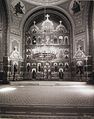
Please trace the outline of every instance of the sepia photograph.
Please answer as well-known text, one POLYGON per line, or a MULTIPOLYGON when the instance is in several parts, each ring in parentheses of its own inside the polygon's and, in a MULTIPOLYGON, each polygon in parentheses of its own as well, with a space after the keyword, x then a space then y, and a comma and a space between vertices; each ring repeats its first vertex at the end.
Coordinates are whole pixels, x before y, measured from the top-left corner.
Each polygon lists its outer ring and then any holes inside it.
POLYGON ((94 0, 0 0, 0 119, 94 119, 94 0))

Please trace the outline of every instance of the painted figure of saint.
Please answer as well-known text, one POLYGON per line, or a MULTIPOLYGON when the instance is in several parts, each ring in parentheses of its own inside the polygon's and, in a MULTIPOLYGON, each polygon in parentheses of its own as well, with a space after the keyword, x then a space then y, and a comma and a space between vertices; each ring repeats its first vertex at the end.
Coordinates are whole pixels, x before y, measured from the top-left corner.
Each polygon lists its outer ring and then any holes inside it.
POLYGON ((16 77, 16 74, 18 69, 17 68, 17 64, 15 63, 13 68, 14 68, 13 80, 13 82, 16 78, 17 81, 16 77))
POLYGON ((24 14, 23 11, 23 7, 25 6, 21 6, 21 3, 19 2, 15 5, 14 9, 15 7, 15 13, 17 16, 19 12, 19 14, 24 14))
POLYGON ((78 1, 74 0, 74 1, 73 5, 72 10, 74 14, 80 11, 81 10, 80 5, 78 1))

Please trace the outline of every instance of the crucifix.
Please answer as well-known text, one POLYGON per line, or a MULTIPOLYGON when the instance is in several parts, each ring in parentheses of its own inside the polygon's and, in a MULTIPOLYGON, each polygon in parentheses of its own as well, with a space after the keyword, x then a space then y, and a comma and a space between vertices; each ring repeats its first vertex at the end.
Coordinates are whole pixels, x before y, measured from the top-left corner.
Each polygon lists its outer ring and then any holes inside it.
POLYGON ((60 21, 60 26, 62 23, 62 21, 60 21))
POLYGON ((49 18, 51 16, 47 14, 45 17, 46 17, 48 21, 49 18))

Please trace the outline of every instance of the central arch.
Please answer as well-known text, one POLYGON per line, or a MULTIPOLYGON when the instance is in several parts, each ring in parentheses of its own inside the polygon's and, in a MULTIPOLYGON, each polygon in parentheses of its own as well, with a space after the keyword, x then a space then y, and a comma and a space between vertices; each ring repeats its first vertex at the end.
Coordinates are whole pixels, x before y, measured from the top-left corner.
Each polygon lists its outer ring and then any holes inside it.
MULTIPOLYGON (((61 79, 67 80, 71 80, 71 73, 70 68, 71 69, 70 65, 73 55, 73 29, 71 22, 67 16, 60 10, 55 8, 50 7, 46 7, 46 8, 41 7, 30 14, 26 20, 23 26, 23 44, 22 48, 23 56, 25 64, 25 69, 26 69, 24 73, 25 73, 26 77, 23 78, 28 78, 32 79, 37 78, 36 81, 37 79, 50 80, 59 80, 60 78, 60 70, 64 71, 64 75, 66 71, 66 74, 63 79, 62 77, 61 79), (40 44, 38 44, 36 43, 31 45, 27 43, 27 39, 31 39, 29 40, 33 41, 33 36, 38 38, 39 36, 43 37, 44 34, 46 34, 46 36, 44 39, 44 40, 52 34, 51 39, 52 37, 52 39, 54 43, 55 37, 56 36, 58 41, 61 39, 58 38, 63 37, 61 40, 64 38, 68 38, 69 42, 69 44, 65 45, 64 44, 60 44, 59 41, 56 45, 55 43, 51 44, 46 44, 46 48, 48 48, 50 49, 51 46, 55 48, 57 53, 60 50, 61 54, 59 58, 54 59, 52 57, 52 51, 50 54, 49 53, 45 53, 43 53, 47 51, 42 52, 42 56, 39 55, 39 52, 38 54, 30 53, 30 59, 28 61, 27 58, 29 56, 27 52, 32 51, 32 49, 37 49, 42 46, 41 45, 38 47, 36 46, 40 44), (54 25, 54 32, 53 35, 50 31, 50 33, 43 33, 41 26, 43 22, 45 22, 48 18, 46 20, 45 15, 50 15, 49 21, 53 23, 54 25), (67 32, 65 33, 63 33, 55 29, 59 28, 60 25, 64 27, 65 28, 67 32), (69 51, 68 58, 68 59, 61 58, 60 60, 60 58, 62 54, 62 57, 65 57, 65 55, 63 56, 63 51, 69 51), (41 30, 41 36, 40 33, 38 32, 39 33, 35 33, 35 36, 34 35, 34 33, 31 32, 34 27, 36 27, 37 30, 38 28, 40 32, 41 30), (33 77, 33 70, 35 71, 35 75, 41 75, 39 79, 39 77, 33 77), (43 55, 47 55, 46 58, 42 59, 36 58, 39 57, 45 56, 43 55), (41 68, 43 72, 38 71, 38 66, 41 65, 41 68), (46 59, 48 56, 52 58, 53 59, 46 59), (51 77, 49 79, 49 73, 51 73, 51 77), (70 69, 65 70, 66 67, 70 69), (54 68, 57 68, 57 71, 55 71, 56 69, 54 68), (28 75, 30 77, 27 77, 27 73, 28 75), (62 21, 62 25, 61 23, 60 21, 62 21), (31 56, 32 54, 33 56, 32 58, 31 56), (30 68, 30 72, 29 70, 28 68, 30 68), (36 24, 34 22, 35 20, 36 24), (34 60, 35 57, 35 62, 34 60), (47 72, 46 74, 44 73, 47 72), (63 49, 61 50, 59 49, 63 49), (43 73, 43 77, 42 75, 43 73), (59 48, 56 48, 57 47, 59 48), (39 56, 36 56, 37 55, 39 56), (44 70, 46 71, 43 71, 44 70), (50 71, 52 72, 49 72, 50 71)), ((43 47, 44 48, 45 50, 45 47, 43 47)), ((37 41, 37 39, 35 40, 37 41)), ((67 58, 67 55, 66 56, 67 58)))

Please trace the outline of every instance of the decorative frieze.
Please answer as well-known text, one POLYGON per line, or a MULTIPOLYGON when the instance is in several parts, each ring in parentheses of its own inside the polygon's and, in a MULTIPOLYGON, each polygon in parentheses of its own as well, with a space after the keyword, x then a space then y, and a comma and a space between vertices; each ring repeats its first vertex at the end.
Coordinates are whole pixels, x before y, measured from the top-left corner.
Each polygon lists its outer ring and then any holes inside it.
POLYGON ((21 35, 20 29, 18 29, 14 27, 13 26, 10 30, 11 33, 17 35, 21 36, 19 35, 21 35))

